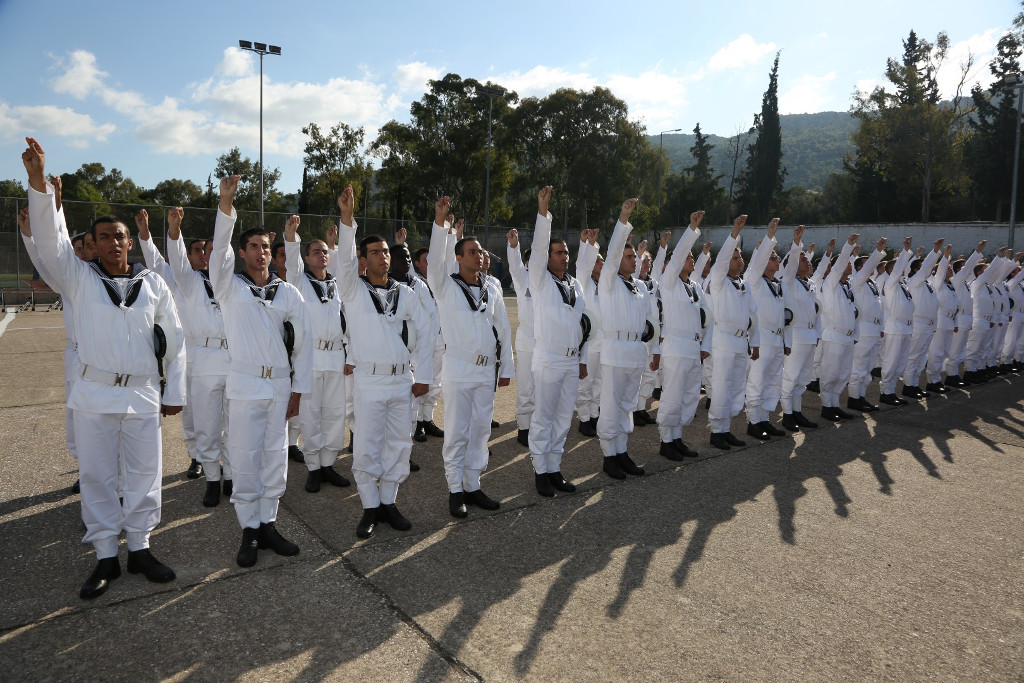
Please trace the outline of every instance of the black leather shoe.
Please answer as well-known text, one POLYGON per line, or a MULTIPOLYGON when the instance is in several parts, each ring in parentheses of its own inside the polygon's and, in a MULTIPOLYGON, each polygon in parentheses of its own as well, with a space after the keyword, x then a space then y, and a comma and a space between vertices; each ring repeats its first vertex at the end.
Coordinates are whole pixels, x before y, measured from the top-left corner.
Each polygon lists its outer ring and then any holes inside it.
POLYGON ((672 442, 661 442, 659 451, 660 455, 672 461, 683 461, 683 454, 678 450, 672 442))
POLYGON ((737 447, 742 447, 746 445, 746 442, 743 441, 731 434, 731 432, 726 432, 724 435, 726 441, 729 445, 737 447))
POLYGON ((691 449, 680 439, 675 439, 672 443, 676 448, 684 457, 695 458, 699 457, 699 453, 695 450, 691 449))
POLYGON ((397 508, 396 504, 381 504, 379 508, 378 519, 387 523, 394 529, 400 531, 406 531, 412 529, 412 524, 397 508))
POLYGON ((307 475, 307 479, 305 483, 305 490, 310 493, 318 493, 321 488, 321 472, 318 468, 317 470, 310 470, 307 475))
POLYGON ((334 486, 339 487, 347 487, 351 485, 351 482, 345 477, 329 466, 322 466, 319 471, 321 480, 334 486))
POLYGON ((721 450, 730 450, 731 448, 727 439, 726 438, 726 433, 712 433, 710 437, 710 444, 715 447, 721 450))
POLYGON ((870 375, 875 378, 881 378, 881 368, 874 368, 870 371, 870 375))
POLYGON ((627 452, 616 454, 615 457, 623 471, 627 474, 637 476, 641 476, 645 474, 644 468, 635 464, 628 454, 627 452))
POLYGON ((77 494, 79 494, 81 490, 80 480, 76 478, 76 480, 72 487, 71 488, 72 493, 77 494))
POLYGON ((827 420, 834 422, 837 422, 841 420, 837 408, 823 406, 821 410, 821 415, 822 419, 827 420))
POLYGON ((612 478, 621 480, 626 479, 626 475, 615 456, 610 457, 603 457, 603 472, 612 478))
POLYGON ((529 446, 529 429, 519 429, 517 436, 517 442, 521 445, 528 448, 529 446))
POLYGON ((802 413, 802 411, 794 411, 793 415, 795 420, 796 424, 802 428, 809 428, 811 429, 819 427, 818 423, 812 421, 805 417, 802 413))
POLYGON ((915 386, 905 385, 902 390, 901 393, 902 396, 915 399, 923 398, 923 393, 919 388, 915 386))
POLYGON ((779 437, 786 436, 786 432, 777 428, 768 421, 762 421, 761 426, 766 433, 770 436, 779 437))
POLYGON ((275 525, 272 521, 271 523, 261 523, 258 533, 258 547, 261 549, 272 549, 276 554, 284 556, 294 556, 299 554, 300 550, 298 546, 284 538, 276 529, 275 525))
POLYGON ((187 478, 191 479, 195 479, 201 477, 203 472, 202 464, 198 461, 192 458, 190 465, 187 470, 186 474, 187 478))
POLYGON ((464 491, 464 499, 467 505, 474 505, 482 509, 491 511, 500 509, 500 503, 486 495, 480 488, 474 491, 464 491))
POLYGON ((440 438, 444 438, 444 431, 440 428, 431 420, 424 422, 424 429, 426 434, 431 437, 440 438))
POLYGON ((350 440, 345 450, 348 453, 353 453, 354 445, 354 432, 350 432, 350 440))
POLYGON ((588 437, 596 437, 596 423, 592 420, 589 419, 585 421, 581 420, 579 423, 578 430, 581 435, 588 437))
POLYGON ((560 471, 552 473, 548 473, 547 476, 553 487, 558 491, 568 493, 573 493, 577 491, 576 486, 566 480, 560 471))
POLYGON ((111 581, 120 577, 121 571, 117 556, 99 560, 93 571, 80 588, 80 599, 93 599, 105 593, 111 581))
POLYGON ((883 404, 895 406, 903 405, 906 402, 899 400, 893 392, 889 394, 880 394, 879 398, 879 402, 883 404))
POLYGON ((652 398, 656 400, 660 400, 662 393, 662 387, 655 387, 652 392, 652 398))
POLYGON ((219 505, 221 493, 221 483, 218 481, 208 481, 206 485, 206 491, 202 499, 202 505, 205 507, 214 507, 219 505))
POLYGON ((962 378, 958 375, 952 375, 946 377, 945 381, 945 385, 951 387, 958 388, 962 388, 968 385, 962 380, 962 378))
POLYGON ((926 383, 926 390, 929 392, 941 394, 951 393, 951 389, 939 382, 926 383))
POLYGON ((764 441, 770 440, 769 435, 764 430, 760 423, 748 423, 748 426, 746 430, 747 435, 751 436, 754 438, 764 441))
POLYGON ((555 493, 551 480, 546 473, 535 473, 535 486, 539 495, 546 497, 554 497, 555 493))
POLYGON ((635 426, 644 426, 654 424, 657 422, 649 415, 646 410, 638 410, 633 412, 633 420, 635 426))
POLYGON ((819 380, 815 379, 805 386, 807 390, 816 393, 820 393, 820 387, 819 380))
POLYGON ((852 414, 847 412, 837 406, 833 409, 838 418, 845 420, 850 420, 856 417, 852 414))
POLYGON ((233 479, 222 479, 222 494, 227 497, 231 496, 233 492, 233 479))
POLYGON ((413 437, 416 442, 426 442, 427 436, 424 425, 424 421, 418 421, 416 427, 414 431, 413 437))
POLYGON ((468 516, 468 510, 464 499, 465 497, 463 492, 449 493, 449 511, 452 516, 458 518, 464 518, 468 516))
POLYGON ((706 410, 710 410, 711 406, 711 401, 710 397, 706 397, 704 402, 704 406, 706 410))
POLYGON ((500 424, 499 422, 493 419, 492 419, 490 424, 490 428, 493 429, 497 428, 501 425, 500 424))
POLYGON ((289 445, 288 450, 288 458, 293 461, 303 463, 305 463, 304 454, 297 445, 289 445))
POLYGON ((364 509, 362 517, 357 525, 356 532, 357 537, 363 539, 367 539, 373 536, 378 519, 378 512, 379 508, 373 508, 369 509, 364 509))
POLYGON ((787 430, 794 432, 799 432, 800 428, 795 419, 794 414, 790 413, 784 413, 781 424, 787 430))
POLYGON ((250 567, 256 564, 257 560, 259 543, 259 529, 243 528, 242 542, 236 557, 236 563, 241 567, 250 567))
POLYGON ((416 472, 420 471, 420 467, 416 462, 411 459, 410 458, 409 464, 410 468, 410 472, 416 472))
POLYGON ((128 552, 127 571, 134 574, 141 573, 151 582, 162 583, 170 582, 175 579, 175 572, 155 558, 148 548, 128 552))
POLYGON ((852 398, 854 397, 848 397, 846 408, 853 410, 857 410, 861 412, 875 412, 879 410, 878 407, 871 404, 863 397, 852 398))

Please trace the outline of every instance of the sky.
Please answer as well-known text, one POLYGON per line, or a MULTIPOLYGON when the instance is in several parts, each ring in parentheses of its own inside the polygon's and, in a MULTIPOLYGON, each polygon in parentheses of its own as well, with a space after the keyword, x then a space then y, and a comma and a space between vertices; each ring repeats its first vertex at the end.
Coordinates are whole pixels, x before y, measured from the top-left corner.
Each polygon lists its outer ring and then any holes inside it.
POLYGON ((259 155, 259 57, 237 49, 239 38, 282 46, 282 55, 264 57, 264 155, 266 166, 283 171, 277 188, 292 193, 301 185, 303 126, 313 121, 326 128, 340 121, 365 128, 367 144, 387 120, 408 121, 410 104, 425 93, 428 81, 450 73, 498 83, 524 96, 544 96, 560 87, 587 89, 603 85, 628 104, 631 118, 641 121, 651 135, 678 128, 728 136, 748 128, 760 106, 774 55, 780 50, 779 99, 782 114, 848 110, 855 91, 882 84, 887 58, 898 58, 910 29, 931 42, 944 30, 952 45, 939 79, 946 97, 953 94, 967 53, 976 58, 968 82, 989 83, 988 64, 998 40, 1022 8, 1019 0, 858 2, 731 0, 716 2, 520 2, 506 5, 477 2, 424 3, 395 0, 376 2, 149 2, 0 0, 0 178, 25 179, 20 157, 26 134, 38 138, 46 150, 51 172, 72 172, 84 163, 101 162, 148 188, 167 178, 183 178, 204 185, 219 155, 235 146, 255 160, 259 155))

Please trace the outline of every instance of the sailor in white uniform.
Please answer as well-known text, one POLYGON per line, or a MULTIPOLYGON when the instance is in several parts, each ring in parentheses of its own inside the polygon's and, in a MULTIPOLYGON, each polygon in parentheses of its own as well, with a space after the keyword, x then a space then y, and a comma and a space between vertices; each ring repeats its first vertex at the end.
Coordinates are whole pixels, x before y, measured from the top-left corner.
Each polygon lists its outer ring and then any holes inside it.
POLYGON ((904 386, 901 395, 912 398, 925 398, 930 395, 919 387, 920 378, 926 366, 928 350, 936 328, 938 313, 938 304, 934 288, 931 282, 932 270, 939 258, 944 240, 940 239, 935 242, 934 249, 923 259, 918 258, 911 263, 908 281, 914 306, 911 342, 904 374, 904 386))
POLYGON ((884 256, 887 239, 883 237, 879 239, 870 256, 859 256, 855 261, 855 271, 850 279, 858 312, 857 332, 850 377, 848 381, 848 391, 847 408, 864 412, 877 412, 879 408, 865 399, 867 387, 871 382, 871 372, 875 367, 880 350, 884 320, 881 293, 873 279, 878 265, 884 256))
POLYGON ((579 432, 584 436, 595 437, 600 404, 601 376, 601 349, 603 341, 600 337, 600 312, 598 287, 604 263, 604 259, 599 252, 597 241, 599 231, 595 229, 586 229, 581 231, 581 239, 577 256, 576 276, 584 290, 584 305, 591 316, 592 332, 587 344, 588 373, 579 383, 576 406, 579 422, 579 432))
POLYGON ((819 379, 820 393, 822 405, 821 415, 825 420, 838 421, 844 419, 852 419, 854 415, 843 410, 839 405, 840 395, 849 383, 857 331, 857 311, 853 289, 848 279, 853 269, 851 258, 859 253, 856 243, 860 236, 854 232, 846 241, 821 286, 819 298, 821 304, 822 354, 819 379))
POLYGON ((809 253, 803 251, 802 237, 806 227, 800 225, 794 231, 790 251, 783 260, 782 283, 786 321, 784 345, 790 348, 790 353, 784 358, 780 401, 783 413, 782 426, 794 432, 819 426, 802 414, 802 397, 814 372, 814 358, 820 335, 816 284, 810 280, 813 270, 809 253))
POLYGON ((509 272, 517 299, 518 324, 515 334, 515 354, 518 364, 524 370, 517 375, 516 419, 518 428, 517 441, 524 446, 529 446, 529 430, 535 406, 534 397, 535 393, 532 369, 533 352, 535 344, 533 298, 530 288, 529 266, 532 250, 528 250, 525 258, 521 255, 517 229, 508 233, 507 255, 509 272))
POLYGON ((954 273, 950 281, 957 296, 957 316, 955 322, 955 328, 950 348, 944 367, 946 374, 945 385, 956 388, 962 388, 968 386, 961 375, 961 367, 965 359, 967 342, 973 322, 973 301, 969 283, 974 277, 974 268, 982 258, 987 241, 981 241, 967 259, 957 258, 952 265, 954 273))
POLYGON ((946 244, 942 257, 930 281, 931 286, 935 293, 937 308, 936 328, 930 343, 927 355, 927 380, 926 391, 937 393, 948 393, 952 390, 943 384, 941 375, 945 362, 949 355, 953 336, 955 332, 958 306, 958 299, 955 287, 952 283, 953 270, 950 261, 952 245, 946 244))
POLYGON ((911 250, 912 238, 908 237, 904 240, 904 246, 897 256, 891 272, 882 286, 884 309, 884 325, 885 341, 883 346, 879 402, 890 405, 903 405, 907 402, 897 397, 895 393, 896 385, 906 366, 912 331, 914 306, 911 291, 904 275, 914 254, 911 250))

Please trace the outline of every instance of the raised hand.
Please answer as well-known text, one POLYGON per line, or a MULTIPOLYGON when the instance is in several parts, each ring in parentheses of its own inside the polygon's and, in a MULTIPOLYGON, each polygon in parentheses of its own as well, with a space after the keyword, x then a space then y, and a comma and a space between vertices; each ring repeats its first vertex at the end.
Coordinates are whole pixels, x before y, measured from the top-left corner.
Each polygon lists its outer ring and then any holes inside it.
POLYGON ((667 249, 670 237, 671 237, 671 231, 666 231, 661 235, 660 242, 660 247, 663 249, 667 249))
POLYGON ((777 231, 780 220, 781 219, 776 217, 771 219, 768 225, 768 230, 767 234, 769 238, 774 238, 777 231))
POLYGON ((336 224, 332 224, 330 228, 326 231, 326 241, 329 250, 334 250, 336 246, 339 232, 339 228, 336 224))
POLYGON ((851 245, 855 245, 856 244, 858 239, 859 239, 859 234, 856 233, 852 233, 848 239, 848 243, 851 245))
POLYGON ((623 202, 620 213, 619 222, 625 224, 629 223, 629 219, 638 202, 638 198, 630 198, 623 202))
POLYGON ((816 245, 816 243, 811 243, 808 247, 806 251, 807 253, 812 255, 815 251, 816 245))
POLYGON ((184 213, 183 207, 176 207, 169 210, 167 214, 168 222, 168 237, 173 240, 177 241, 180 237, 180 231, 184 213))
POLYGON ((140 240, 150 240, 149 219, 147 209, 141 209, 135 216, 135 222, 137 227, 140 240))
POLYGON ((454 224, 454 229, 457 240, 463 239, 464 233, 465 223, 465 219, 460 219, 454 224))
POLYGON ((451 200, 449 196, 442 196, 435 204, 435 223, 438 225, 445 225, 445 220, 449 213, 451 205, 451 200))
POLYGON ((538 194, 538 213, 542 216, 548 216, 548 209, 553 188, 551 185, 542 187, 538 194))
POLYGON ((836 241, 833 237, 829 242, 826 249, 826 256, 830 258, 834 250, 835 245, 836 241))
POLYGON ((798 245, 802 245, 802 237, 804 233, 805 229, 805 225, 798 225, 793 232, 793 243, 798 245))
POLYGON ((518 248, 519 238, 517 229, 513 229, 509 230, 507 234, 508 244, 513 248, 518 248))
POLYGON ((745 225, 748 216, 744 214, 737 217, 734 221, 734 226, 731 235, 733 238, 737 238, 745 225))
POLYGON ((884 253, 887 242, 887 238, 883 237, 877 241, 876 246, 877 250, 884 253))
POLYGON ((952 249, 952 244, 948 244, 945 246, 944 253, 944 257, 948 260, 950 257, 952 249))
POLYGON ((400 245, 405 244, 407 239, 407 230, 405 227, 401 227, 396 231, 395 238, 395 244, 400 245))
POLYGON ((29 211, 27 206, 17 213, 17 222, 20 232, 26 237, 31 237, 31 232, 29 220, 29 211))
POLYGON ((285 240, 291 242, 298 241, 297 234, 297 229, 300 223, 300 217, 297 215, 291 215, 286 221, 284 231, 285 240))
POLYGON ((702 252, 705 254, 710 254, 713 245, 712 242, 708 241, 706 242, 705 242, 702 248, 702 252))
POLYGON ((923 246, 919 246, 915 251, 915 258, 920 258, 922 257, 924 252, 924 248, 923 246))
POLYGON ((637 254, 640 255, 646 252, 648 243, 648 240, 644 239, 640 243, 636 250, 637 254))
POLYGON ((979 242, 977 246, 977 250, 980 254, 981 253, 983 252, 985 247, 987 244, 987 240, 982 240, 984 241, 979 242))
POLYGON ((906 251, 910 251, 912 247, 912 237, 910 236, 906 236, 903 243, 904 248, 906 251))
POLYGON ((861 251, 861 245, 857 244, 854 247, 853 252, 852 252, 854 257, 859 256, 859 255, 861 251))
POLYGON ((54 190, 55 200, 55 208, 59 211, 62 205, 62 178, 59 176, 50 176, 50 182, 54 190))
POLYGON ((945 240, 943 238, 936 240, 934 243, 934 252, 939 253, 945 240))
POLYGON ((235 175, 223 177, 220 181, 220 211, 230 216, 233 209, 233 202, 237 192, 240 179, 240 175, 235 175))
POLYGON ((30 137, 26 137, 27 148, 22 154, 22 160, 28 174, 30 187, 38 192, 45 193, 46 189, 45 184, 45 153, 41 146, 36 139, 30 137))
POLYGON ((350 227, 354 227, 355 199, 354 191, 351 185, 347 185, 338 199, 338 204, 342 223, 350 227))

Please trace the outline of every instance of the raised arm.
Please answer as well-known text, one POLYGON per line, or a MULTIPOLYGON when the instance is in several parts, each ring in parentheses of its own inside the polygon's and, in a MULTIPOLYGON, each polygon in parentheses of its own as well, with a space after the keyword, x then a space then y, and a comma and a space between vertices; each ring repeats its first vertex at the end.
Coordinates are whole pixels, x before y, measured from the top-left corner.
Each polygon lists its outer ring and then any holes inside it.
MULTIPOLYGON (((538 212, 531 247, 531 260, 538 259, 534 262, 535 266, 529 270, 529 283, 532 291, 539 292, 544 285, 547 268, 547 256, 549 249, 552 217, 548 209, 552 191, 552 186, 546 186, 538 192, 538 212)), ((510 256, 510 271, 512 261, 510 256)))
POLYGON ((876 244, 876 249, 868 256, 867 260, 859 271, 855 269, 851 277, 851 283, 856 287, 862 286, 874 272, 878 264, 884 256, 887 239, 883 237, 878 240, 876 244))
POLYGON ((529 287, 528 275, 526 267, 522 259, 519 242, 518 232, 515 228, 508 232, 507 257, 509 273, 512 279, 514 288, 517 294, 521 296, 525 294, 529 287))
POLYGON ((223 177, 220 182, 220 194, 219 207, 216 219, 214 237, 214 245, 211 251, 209 264, 211 281, 216 297, 223 302, 230 298, 232 294, 231 280, 233 276, 235 259, 231 244, 234 225, 237 215, 233 206, 233 201, 237 191, 240 175, 223 177))
POLYGON ((779 219, 774 217, 769 224, 767 235, 759 244, 755 250, 747 267, 744 275, 746 279, 755 278, 759 278, 763 275, 764 271, 767 266, 771 253, 776 243, 775 235, 777 231, 779 219))
MULTIPOLYGON (((617 272, 623 255, 627 239, 632 229, 629 219, 638 201, 635 197, 625 201, 622 205, 619 218, 616 224, 609 244, 606 258, 607 264, 617 272)), ((603 276, 599 282, 599 291, 609 291, 617 277, 612 273, 612 277, 603 276)))
POLYGON ((78 259, 66 231, 61 228, 56 202, 57 196, 55 187, 45 181, 45 153, 40 144, 33 138, 26 138, 27 146, 21 157, 28 173, 29 184, 28 195, 29 205, 28 222, 31 227, 33 240, 38 250, 39 257, 59 290, 65 293, 73 293, 73 283, 88 266, 78 259))
POLYGON ((304 268, 301 245, 301 241, 297 233, 297 229, 300 223, 300 216, 292 215, 286 221, 284 233, 284 239, 286 254, 287 281, 293 284, 298 283, 303 276, 304 268))
POLYGON ((712 266, 709 276, 712 287, 720 287, 724 280, 728 276, 729 265, 732 255, 738 244, 740 234, 746 222, 747 215, 741 215, 734 220, 734 227, 729 236, 724 242, 718 253, 715 262, 712 266))
POLYGON ((345 301, 351 301, 359 287, 359 268, 355 238, 356 232, 356 222, 354 218, 354 191, 349 184, 338 198, 340 214, 338 233, 336 271, 335 276, 338 284, 340 297, 345 301))
POLYGON ((846 267, 849 263, 857 241, 860 235, 854 232, 844 243, 841 252, 832 269, 825 281, 824 288, 829 290, 833 290, 838 286, 846 267))
POLYGON ((450 248, 448 240, 448 230, 445 226, 445 222, 450 206, 450 198, 446 196, 439 199, 435 205, 435 219, 432 229, 429 247, 428 270, 427 274, 428 284, 436 297, 441 297, 450 285, 450 265, 448 265, 448 252, 450 248))
POLYGON ((665 293, 669 293, 674 290, 679 280, 679 276, 694 244, 700 235, 699 226, 704 216, 705 211, 696 211, 691 214, 689 227, 680 237, 664 270, 663 276, 660 280, 660 286, 665 293))
POLYGON ((581 240, 579 250, 577 255, 576 274, 577 279, 584 281, 591 277, 599 255, 599 247, 596 241, 596 230, 583 230, 581 233, 581 240))
POLYGON ((951 280, 955 287, 961 286, 967 279, 973 275, 973 270, 982 257, 984 248, 987 242, 983 241, 978 244, 976 249, 970 254, 965 263, 958 272, 954 274, 951 280))
POLYGON ((797 275, 799 267, 799 257, 802 250, 802 237, 805 229, 805 225, 799 225, 793 232, 793 237, 790 249, 784 261, 782 272, 782 280, 784 284, 788 285, 794 282, 797 275))

